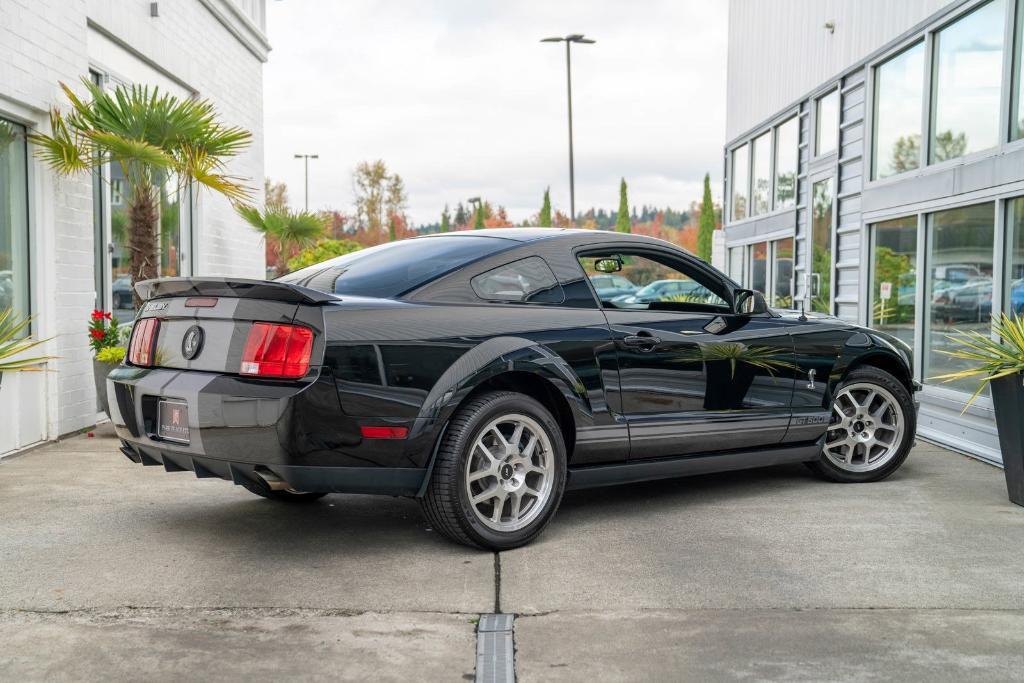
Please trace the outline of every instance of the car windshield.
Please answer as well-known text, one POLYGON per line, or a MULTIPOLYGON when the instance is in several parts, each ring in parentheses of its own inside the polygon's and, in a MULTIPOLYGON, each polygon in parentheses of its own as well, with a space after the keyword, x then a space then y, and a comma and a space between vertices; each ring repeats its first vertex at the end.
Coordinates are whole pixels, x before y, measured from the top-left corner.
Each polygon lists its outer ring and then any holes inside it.
POLYGON ((403 240, 375 246, 338 257, 283 276, 278 281, 307 287, 328 293, 387 298, 398 296, 456 268, 478 259, 514 246, 515 242, 500 238, 468 235, 403 240))

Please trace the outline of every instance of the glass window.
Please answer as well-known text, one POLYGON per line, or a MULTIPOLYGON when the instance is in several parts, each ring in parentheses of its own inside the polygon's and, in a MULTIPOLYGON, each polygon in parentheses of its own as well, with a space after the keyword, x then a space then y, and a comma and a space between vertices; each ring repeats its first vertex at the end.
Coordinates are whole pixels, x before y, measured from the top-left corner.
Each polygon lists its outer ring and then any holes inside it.
POLYGON ((748 148, 746 144, 732 151, 732 181, 731 185, 732 199, 732 217, 733 221, 747 218, 747 196, 749 180, 748 155, 748 148))
POLYGON ((773 241, 773 274, 772 299, 773 305, 783 308, 793 308, 793 278, 794 244, 793 237, 780 240, 773 241))
MULTIPOLYGON (((106 277, 107 244, 103 205, 104 181, 102 171, 97 167, 92 171, 93 186, 92 190, 93 208, 94 242, 94 282, 95 294, 94 309, 106 309, 105 294, 108 281, 106 277)), ((92 82, 97 85, 102 85, 102 75, 90 70, 89 77, 92 82)))
POLYGON ((873 228, 871 275, 871 288, 872 304, 870 320, 871 327, 890 333, 913 347, 916 300, 917 217, 911 216, 878 223, 873 228))
POLYGON ((1000 93, 1005 12, 1004 0, 993 0, 978 8, 936 34, 934 90, 934 100, 930 162, 940 162, 994 146, 999 143, 1000 93))
POLYGON ((110 199, 109 203, 111 244, 110 255, 111 299, 113 312, 122 322, 132 320, 135 314, 132 291, 130 253, 128 245, 129 231, 128 192, 127 185, 120 163, 109 164, 110 186, 110 199))
MULTIPOLYGON (((471 286, 479 297, 486 300, 522 303, 560 303, 565 300, 562 290, 550 268, 542 258, 534 256, 498 267, 472 278, 471 286)), ((613 284, 608 277, 609 285, 613 284)))
MULTIPOLYGON (((924 378, 929 378, 967 368, 969 364, 941 352, 954 349, 947 336, 957 331, 975 330, 984 334, 988 333, 991 313, 994 234, 994 205, 986 203, 931 214, 927 256, 926 304, 929 309, 926 316, 924 378)), ((942 385, 973 393, 977 386, 976 380, 959 380, 942 385)))
POLYGON ((833 197, 833 180, 830 178, 814 183, 812 187, 812 205, 811 228, 812 245, 811 310, 815 312, 831 313, 831 287, 833 263, 831 250, 832 246, 833 197))
POLYGON ((750 245, 750 288, 763 294, 767 293, 767 265, 768 261, 767 256, 768 247, 767 242, 760 242, 750 245))
POLYGON ((25 130, 22 126, 0 119, 0 311, 12 308, 22 317, 30 314, 29 289, 29 263, 27 193, 27 162, 25 130))
POLYGON ((799 136, 799 122, 798 117, 794 117, 776 128, 775 171, 775 208, 780 209, 794 207, 796 198, 796 182, 798 170, 799 136))
POLYGON ((515 246, 519 243, 502 238, 457 234, 451 234, 444 236, 418 238, 387 243, 350 253, 300 270, 281 277, 279 281, 296 284, 334 293, 388 298, 398 296, 470 262, 515 246))
POLYGON ((631 310, 677 310, 683 312, 718 312, 729 309, 723 284, 700 270, 667 255, 655 254, 637 254, 614 251, 589 252, 578 259, 589 278, 600 274, 595 265, 598 260, 617 259, 622 266, 617 275, 626 279, 637 288, 635 292, 627 294, 602 293, 599 289, 598 294, 604 307, 631 310))
POLYGON ((875 104, 873 160, 873 178, 882 178, 918 168, 920 164, 921 120, 924 98, 924 67, 925 49, 922 41, 875 68, 875 104))
POLYGON ((1007 256, 1008 260, 1006 280, 1007 284, 1004 290, 1004 311, 1009 315, 1024 317, 1024 198, 1018 198, 1009 202, 1008 224, 1010 231, 1007 241, 1007 256))
POLYGON ((728 275, 734 281, 739 284, 743 284, 744 278, 743 257, 744 251, 744 247, 731 247, 729 250, 729 262, 728 266, 729 270, 728 275))
POLYGON ((1013 101, 1010 114, 1011 132, 1011 139, 1016 140, 1024 137, 1024 69, 1021 64, 1024 60, 1024 0, 1020 0, 1016 12, 1016 53, 1013 62, 1013 91, 1012 95, 1013 101))
POLYGON ((833 152, 837 149, 839 129, 839 91, 835 90, 830 93, 818 99, 816 105, 816 155, 819 156, 833 152))
POLYGON ((752 143, 753 158, 752 162, 753 180, 751 203, 751 216, 761 215, 769 212, 771 197, 771 132, 769 131, 756 138, 752 143))

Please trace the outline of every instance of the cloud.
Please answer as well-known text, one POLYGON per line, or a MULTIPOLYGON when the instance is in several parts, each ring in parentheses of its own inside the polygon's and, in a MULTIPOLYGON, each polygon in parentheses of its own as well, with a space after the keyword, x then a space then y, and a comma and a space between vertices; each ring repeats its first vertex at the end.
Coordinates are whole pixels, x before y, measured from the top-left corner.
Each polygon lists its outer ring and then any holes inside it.
POLYGON ((302 205, 304 171, 293 153, 318 153, 321 159, 310 162, 310 207, 348 209, 352 203, 350 172, 359 161, 380 158, 406 179, 413 222, 435 222, 445 202, 454 204, 476 194, 505 207, 517 222, 538 210, 544 188, 549 185, 556 208, 569 211, 565 46, 538 42, 544 36, 582 32, 599 42, 572 48, 576 207, 617 208, 619 177, 628 179, 631 203, 683 207, 700 198, 700 185, 705 171, 720 183, 724 134, 726 3, 705 1, 577 2, 435 0, 417 2, 280 0, 267 3, 269 37, 274 49, 265 68, 266 175, 288 183, 292 204, 302 205))

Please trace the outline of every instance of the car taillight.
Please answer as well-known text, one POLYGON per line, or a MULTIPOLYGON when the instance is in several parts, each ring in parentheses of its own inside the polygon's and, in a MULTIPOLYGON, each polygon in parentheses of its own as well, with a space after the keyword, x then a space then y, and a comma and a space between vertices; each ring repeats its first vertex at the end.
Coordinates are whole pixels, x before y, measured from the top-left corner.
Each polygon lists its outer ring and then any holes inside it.
POLYGON ((159 318, 145 318, 137 321, 133 329, 129 347, 128 361, 133 365, 144 367, 152 366, 155 362, 155 349, 159 327, 159 318))
POLYGON ((243 352, 240 369, 240 373, 244 375, 264 377, 297 378, 304 376, 309 369, 312 345, 312 331, 306 327, 258 322, 253 324, 248 336, 243 352))

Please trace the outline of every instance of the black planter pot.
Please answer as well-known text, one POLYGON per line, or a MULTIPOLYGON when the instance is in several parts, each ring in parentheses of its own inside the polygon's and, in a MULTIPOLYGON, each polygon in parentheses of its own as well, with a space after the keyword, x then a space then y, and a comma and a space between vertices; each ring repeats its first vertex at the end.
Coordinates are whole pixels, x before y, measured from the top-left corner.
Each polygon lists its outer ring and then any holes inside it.
POLYGON ((1019 373, 991 380, 992 394, 1009 501, 1024 507, 1024 375, 1019 373))
POLYGON ((118 366, 118 364, 108 363, 103 363, 94 359, 93 360, 94 378, 97 395, 97 403, 99 408, 109 416, 110 415, 107 392, 106 382, 106 378, 109 373, 118 366))

